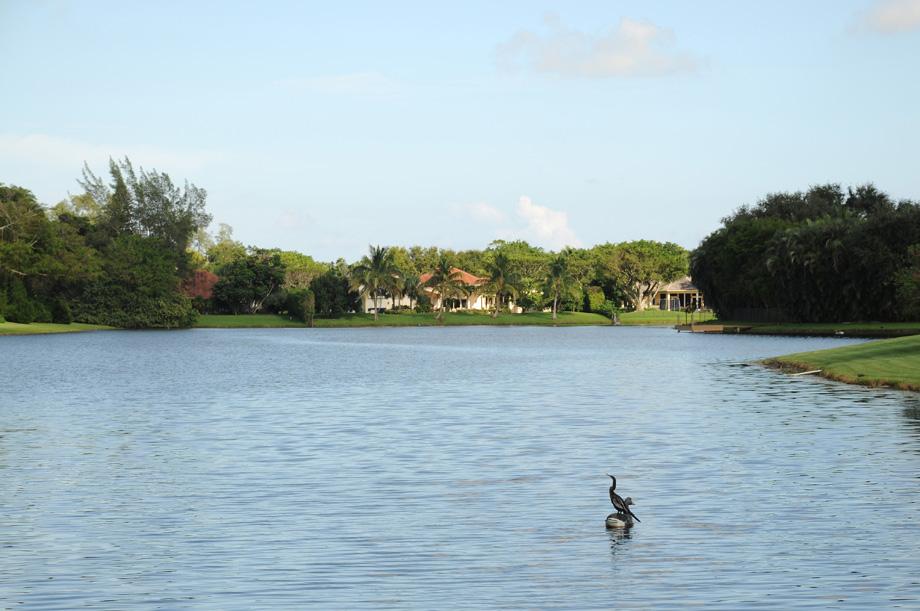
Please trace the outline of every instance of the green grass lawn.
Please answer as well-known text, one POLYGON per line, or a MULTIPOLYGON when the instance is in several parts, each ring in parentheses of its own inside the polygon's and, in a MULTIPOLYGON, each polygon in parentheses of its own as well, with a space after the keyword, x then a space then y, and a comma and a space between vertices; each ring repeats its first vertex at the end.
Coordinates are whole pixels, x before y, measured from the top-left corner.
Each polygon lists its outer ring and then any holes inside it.
MULTIPOLYGON (((691 322, 691 317, 683 312, 673 311, 665 311, 658 309, 648 309, 643 311, 625 312, 619 315, 620 322, 624 325, 651 325, 672 326, 678 324, 683 324, 691 322)), ((714 317, 711 312, 693 313, 692 322, 698 323, 712 320, 714 317)))
POLYGON ((863 337, 896 337, 920 334, 920 322, 889 323, 867 322, 835 323, 755 323, 732 321, 713 321, 719 324, 745 326, 752 327, 745 333, 772 335, 799 335, 832 336, 837 335, 863 337))
POLYGON ((920 390, 920 335, 882 340, 824 350, 786 355, 764 361, 766 365, 792 371, 807 371, 821 369, 821 375, 834 380, 871 386, 890 386, 907 390, 920 390))
MULTIPOLYGON (((494 319, 486 313, 455 312, 444 314, 444 326, 487 325, 609 325, 610 320, 599 314, 579 312, 560 312, 557 320, 553 322, 551 313, 501 314, 494 319)), ((330 319, 316 318, 314 326, 320 328, 364 327, 375 326, 434 326, 439 324, 434 313, 423 314, 407 313, 380 315, 379 320, 375 322, 372 314, 352 314, 330 319)), ((306 327, 304 323, 290 320, 286 317, 270 314, 258 314, 254 315, 200 315, 195 327, 204 328, 293 328, 306 327)))
POLYGON ((39 323, 23 324, 8 322, 2 322, 0 325, 0 335, 16 335, 39 334, 68 333, 86 331, 112 329, 112 327, 80 323, 63 324, 47 323, 39 323))

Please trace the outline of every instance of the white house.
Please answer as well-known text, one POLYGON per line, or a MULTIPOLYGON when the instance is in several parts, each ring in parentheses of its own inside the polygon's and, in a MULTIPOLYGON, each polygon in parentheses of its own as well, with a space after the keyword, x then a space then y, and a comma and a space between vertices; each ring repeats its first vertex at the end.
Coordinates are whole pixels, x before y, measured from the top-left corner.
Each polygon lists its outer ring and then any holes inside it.
MULTIPOLYGON (((445 309, 449 311, 464 310, 478 310, 482 311, 493 310, 495 303, 495 296, 482 288, 489 280, 457 268, 452 268, 451 272, 458 275, 460 281, 466 289, 466 293, 453 297, 446 297, 445 309)), ((396 307, 411 307, 415 303, 405 295, 394 301, 390 295, 377 297, 377 307, 379 311, 390 310, 396 307)), ((433 288, 424 286, 432 277, 432 273, 427 273, 420 276, 420 282, 426 295, 430 300, 434 310, 440 309, 442 296, 433 288)), ((374 307, 374 298, 368 294, 363 294, 361 301, 361 312, 373 312, 374 307)), ((520 312, 520 308, 515 306, 513 302, 508 302, 508 307, 515 312, 520 312)))

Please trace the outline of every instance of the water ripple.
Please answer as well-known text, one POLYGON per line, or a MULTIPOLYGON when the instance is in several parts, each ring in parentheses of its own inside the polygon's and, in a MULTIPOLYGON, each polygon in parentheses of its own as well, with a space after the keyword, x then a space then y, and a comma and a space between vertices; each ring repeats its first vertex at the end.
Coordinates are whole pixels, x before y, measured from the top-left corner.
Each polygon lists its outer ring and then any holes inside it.
POLYGON ((131 332, 0 338, 0 605, 0 609, 559 609, 920 608, 917 550, 920 546, 920 400, 916 394, 852 387, 813 378, 786 376, 751 364, 758 358, 852 342, 848 339, 705 336, 635 328, 516 329, 486 328, 131 332), (643 522, 628 532, 606 531, 602 522, 610 509, 605 471, 614 472, 643 522))

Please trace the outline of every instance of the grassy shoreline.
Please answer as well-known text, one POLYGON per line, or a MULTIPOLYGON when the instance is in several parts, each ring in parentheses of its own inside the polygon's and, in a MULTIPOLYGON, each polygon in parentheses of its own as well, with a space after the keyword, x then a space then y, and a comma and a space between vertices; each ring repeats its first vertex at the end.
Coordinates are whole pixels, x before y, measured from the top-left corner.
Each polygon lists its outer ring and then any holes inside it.
MULTIPOLYGON (((387 327, 448 326, 514 326, 518 325, 561 326, 610 325, 610 320, 598 314, 578 312, 559 313, 557 321, 552 321, 552 315, 547 313, 501 314, 495 319, 486 314, 470 313, 445 313, 443 325, 437 321, 434 314, 382 314, 376 322, 371 314, 350 314, 331 319, 317 318, 313 321, 315 328, 387 327)), ((283 316, 270 314, 256 314, 254 315, 200 315, 195 325, 196 328, 303 328, 309 325, 283 316)))
POLYGON ((791 354, 764 360, 763 365, 790 373, 820 370, 819 375, 831 380, 874 387, 889 387, 903 390, 920 391, 920 334, 907 337, 893 338, 817 351, 791 354))
POLYGON ((722 324, 728 326, 734 326, 751 327, 743 334, 760 335, 803 336, 814 336, 831 337, 836 336, 874 338, 885 338, 902 337, 920 334, 920 322, 889 323, 869 322, 825 323, 756 323, 732 321, 712 321, 716 324, 722 324))
POLYGON ((0 336, 50 334, 69 333, 115 329, 112 327, 82 323, 59 324, 53 323, 38 323, 24 324, 9 322, 2 322, 0 325, 0 336))

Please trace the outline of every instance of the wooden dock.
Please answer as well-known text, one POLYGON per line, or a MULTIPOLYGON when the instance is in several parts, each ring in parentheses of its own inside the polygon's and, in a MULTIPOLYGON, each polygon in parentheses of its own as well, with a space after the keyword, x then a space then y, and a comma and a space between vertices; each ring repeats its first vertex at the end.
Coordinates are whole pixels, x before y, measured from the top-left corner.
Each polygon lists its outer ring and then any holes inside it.
POLYGON ((703 333, 726 334, 736 334, 743 333, 752 328, 750 326, 728 325, 700 323, 692 323, 690 324, 676 325, 675 328, 679 332, 703 333))

